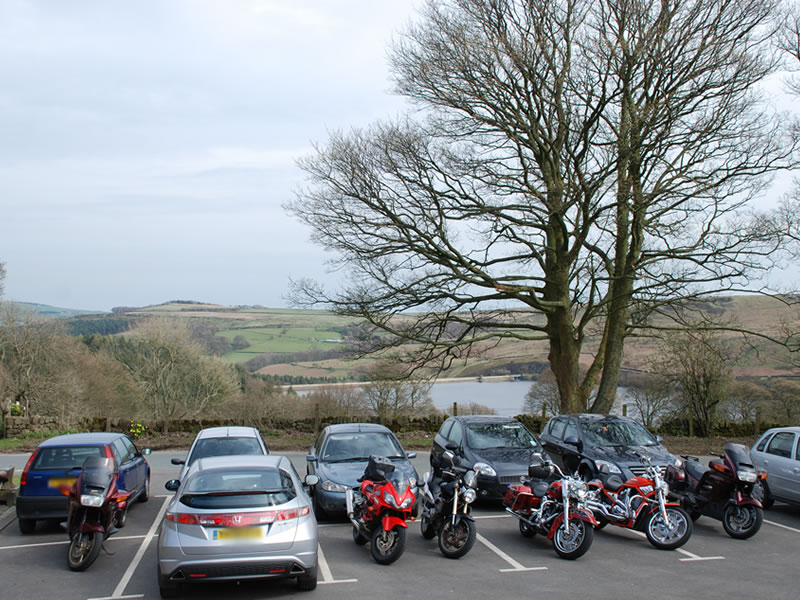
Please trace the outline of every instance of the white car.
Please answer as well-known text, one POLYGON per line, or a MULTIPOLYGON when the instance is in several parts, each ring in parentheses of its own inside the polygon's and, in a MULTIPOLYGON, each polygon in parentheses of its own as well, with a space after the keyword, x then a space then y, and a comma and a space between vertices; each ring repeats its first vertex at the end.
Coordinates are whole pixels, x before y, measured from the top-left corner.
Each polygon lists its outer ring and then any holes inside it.
POLYGON ((197 435, 185 459, 173 458, 170 462, 175 465, 183 465, 177 480, 182 480, 190 466, 198 459, 219 456, 242 455, 268 455, 269 451, 258 430, 254 427, 232 426, 225 426, 202 429, 197 435))
POLYGON ((184 481, 170 480, 165 485, 167 490, 176 492, 169 504, 160 527, 158 545, 158 583, 162 597, 176 597, 186 585, 209 581, 231 581, 268 578, 296 578, 299 590, 314 590, 317 584, 318 531, 311 500, 304 486, 316 484, 318 477, 308 474, 305 482, 301 481, 290 460, 283 455, 199 458, 188 468, 184 481))

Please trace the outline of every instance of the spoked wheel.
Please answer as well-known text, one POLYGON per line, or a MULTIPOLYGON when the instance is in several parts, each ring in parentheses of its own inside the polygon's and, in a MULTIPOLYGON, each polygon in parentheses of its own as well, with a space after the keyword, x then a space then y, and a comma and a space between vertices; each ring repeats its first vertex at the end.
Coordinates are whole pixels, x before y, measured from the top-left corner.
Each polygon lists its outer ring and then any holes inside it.
POLYGON ((365 544, 370 540, 360 532, 358 528, 354 525, 352 529, 352 534, 353 540, 356 544, 360 546, 365 544))
POLYGON ((421 533, 424 539, 433 539, 436 535, 436 531, 432 524, 428 515, 427 516, 424 511, 421 520, 421 533))
POLYGON ((103 541, 103 534, 99 532, 78 532, 73 535, 68 548, 68 565, 71 570, 76 571, 82 571, 88 568, 96 559, 100 552, 103 541))
POLYGON ((443 555, 448 558, 456 559, 467 554, 474 544, 476 539, 477 533, 473 520, 464 518, 454 524, 448 519, 440 530, 438 540, 439 544, 439 548, 443 555))
POLYGON ((691 536, 693 530, 691 516, 683 509, 676 506, 666 506, 667 519, 666 523, 660 510, 654 510, 651 514, 647 523, 646 530, 647 539, 654 547, 664 550, 671 550, 679 547, 686 543, 691 536))
POLYGON ((752 505, 737 506, 732 504, 729 504, 724 507, 722 518, 722 523, 725 530, 728 535, 736 539, 746 539, 753 536, 760 530, 763 520, 763 513, 762 509, 752 505))
POLYGON ((557 530, 553 538, 553 542, 554 548, 558 555, 563 558, 573 560, 578 558, 587 552, 591 546, 593 539, 593 526, 583 521, 577 520, 570 520, 569 525, 569 530, 566 529, 567 523, 562 523, 557 530))
POLYGON ((528 523, 520 519, 519 524, 519 529, 522 536, 527 538, 531 538, 535 536, 536 532, 535 528, 528 523))
POLYGON ((391 531, 386 531, 380 527, 376 529, 372 536, 371 545, 371 553, 375 561, 381 564, 390 564, 396 561, 402 554, 405 548, 406 534, 406 528, 399 526, 395 526, 391 531))

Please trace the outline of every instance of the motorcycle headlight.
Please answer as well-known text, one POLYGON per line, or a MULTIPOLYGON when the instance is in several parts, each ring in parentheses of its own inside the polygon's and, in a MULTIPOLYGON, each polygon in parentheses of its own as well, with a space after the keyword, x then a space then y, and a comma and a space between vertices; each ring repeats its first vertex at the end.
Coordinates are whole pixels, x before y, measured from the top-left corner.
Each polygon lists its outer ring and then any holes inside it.
POLYGON ((322 488, 327 491, 334 492, 345 492, 349 487, 329 480, 325 480, 322 484, 322 488))
POLYGON ((743 467, 741 465, 737 471, 737 476, 740 481, 748 483, 754 483, 758 480, 757 474, 755 470, 749 467, 743 467))
POLYGON ((483 462, 478 462, 472 467, 477 473, 491 477, 497 477, 497 472, 493 467, 487 463, 483 462))
POLYGON ((104 501, 104 497, 99 495, 81 494, 81 504, 85 506, 96 507, 101 507, 104 501))
POLYGON ((471 488, 466 488, 463 493, 463 499, 465 503, 473 503, 476 499, 477 495, 475 489, 471 488))
POLYGON ((614 474, 620 474, 622 473, 618 466, 612 462, 601 460, 597 460, 595 461, 598 471, 603 467, 607 468, 609 473, 614 474))
POLYGON ((463 480, 466 486, 472 488, 476 487, 476 480, 477 478, 475 472, 470 470, 465 473, 463 480))

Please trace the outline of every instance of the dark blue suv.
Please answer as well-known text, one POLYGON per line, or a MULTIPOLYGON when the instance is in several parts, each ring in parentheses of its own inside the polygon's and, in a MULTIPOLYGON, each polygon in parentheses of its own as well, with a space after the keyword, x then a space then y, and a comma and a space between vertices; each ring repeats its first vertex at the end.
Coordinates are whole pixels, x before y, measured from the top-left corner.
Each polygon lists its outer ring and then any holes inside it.
POLYGON ((139 451, 134 444, 126 435, 119 433, 81 433, 57 436, 43 442, 31 455, 21 476, 18 496, 16 500, 16 512, 21 533, 32 533, 38 519, 67 519, 67 499, 59 490, 59 485, 71 485, 75 481, 86 458, 92 456, 100 456, 114 459, 117 488, 132 492, 130 503, 138 499, 146 502, 150 493, 150 468, 144 456, 150 453, 149 448, 139 451))

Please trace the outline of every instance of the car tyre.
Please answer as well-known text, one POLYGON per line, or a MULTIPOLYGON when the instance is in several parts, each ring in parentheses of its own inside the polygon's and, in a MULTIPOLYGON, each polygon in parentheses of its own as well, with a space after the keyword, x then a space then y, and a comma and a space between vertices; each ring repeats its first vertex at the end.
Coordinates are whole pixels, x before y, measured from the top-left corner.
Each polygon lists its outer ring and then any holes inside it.
POLYGON ((123 510, 118 510, 115 520, 115 525, 118 529, 122 529, 125 525, 127 520, 127 509, 123 510))
POLYGON ((319 502, 317 493, 314 493, 313 498, 313 508, 315 516, 317 521, 321 521, 326 520, 328 516, 326 512, 322 507, 319 502))
POLYGON ((774 498, 771 497, 769 493, 769 489, 765 480, 756 485, 751 496, 755 499, 759 501, 764 509, 770 509, 774 504, 774 498), (759 491, 759 487, 760 485, 760 494, 759 491))
POLYGON ((143 503, 148 502, 150 495, 150 474, 146 478, 143 490, 139 497, 139 501, 143 503))
POLYGON ((315 567, 313 572, 308 572, 304 574, 297 577, 297 588, 302 591, 311 591, 317 588, 317 571, 315 567))
POLYGON ((18 521, 19 529, 22 534, 28 534, 32 533, 35 529, 36 525, 36 520, 32 519, 20 518, 18 521))

